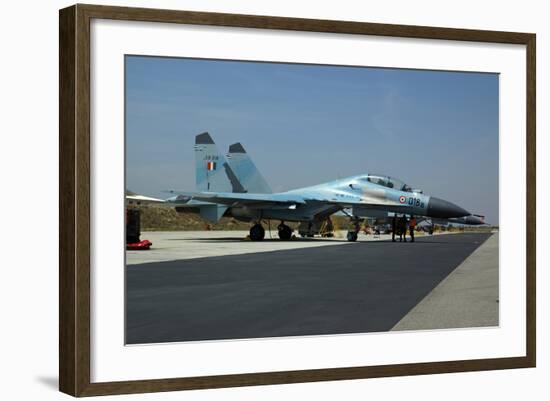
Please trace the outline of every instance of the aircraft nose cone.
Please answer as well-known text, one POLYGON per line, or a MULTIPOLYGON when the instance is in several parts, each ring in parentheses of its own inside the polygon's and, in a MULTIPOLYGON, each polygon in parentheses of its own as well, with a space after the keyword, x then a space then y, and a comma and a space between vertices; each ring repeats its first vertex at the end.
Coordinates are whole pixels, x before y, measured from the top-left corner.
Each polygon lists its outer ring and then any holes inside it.
POLYGON ((444 218, 450 218, 461 217, 470 215, 470 213, 458 206, 452 203, 442 199, 434 197, 430 197, 427 209, 427 213, 429 217, 444 218))

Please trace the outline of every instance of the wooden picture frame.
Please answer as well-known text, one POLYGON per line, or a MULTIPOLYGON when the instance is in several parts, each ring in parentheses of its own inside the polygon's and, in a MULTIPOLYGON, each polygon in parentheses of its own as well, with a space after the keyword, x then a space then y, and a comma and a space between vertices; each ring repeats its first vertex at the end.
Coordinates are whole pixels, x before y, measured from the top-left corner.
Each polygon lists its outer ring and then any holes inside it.
POLYGON ((59 238, 60 274, 59 311, 60 322, 59 331, 59 391, 75 396, 86 396, 242 386, 413 375, 533 367, 536 361, 536 293, 535 252, 536 248, 535 127, 536 114, 535 97, 535 59, 536 39, 535 34, 353 22, 166 10, 86 5, 79 4, 60 10, 59 18, 60 36, 60 85, 59 122, 60 126, 59 205, 60 233, 59 238), (526 357, 483 359, 390 365, 255 373, 129 381, 91 383, 90 375, 90 181, 90 21, 95 18, 104 19, 231 27, 334 33, 513 44, 526 45, 527 152, 526 279, 526 357))

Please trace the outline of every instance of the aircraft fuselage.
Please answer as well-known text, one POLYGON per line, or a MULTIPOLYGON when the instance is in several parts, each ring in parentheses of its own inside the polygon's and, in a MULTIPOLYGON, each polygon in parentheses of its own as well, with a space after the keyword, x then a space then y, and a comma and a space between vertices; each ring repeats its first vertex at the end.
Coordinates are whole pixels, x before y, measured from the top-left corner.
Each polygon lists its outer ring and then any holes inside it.
MULTIPOLYGON (((469 213, 458 206, 444 200, 411 190, 404 186, 405 190, 398 189, 391 187, 392 183, 388 176, 384 182, 381 177, 378 182, 373 182, 373 176, 361 175, 337 180, 317 185, 269 195, 276 201, 280 199, 294 199, 296 203, 276 204, 241 205, 236 201, 234 205, 230 205, 225 213, 243 221, 277 220, 292 221, 310 221, 323 219, 340 210, 351 207, 355 216, 368 215, 365 211, 379 210, 383 212, 389 212, 438 218, 451 218, 469 215, 469 213)), ((180 202, 200 206, 214 203, 192 200, 188 202, 180 198, 180 202)), ((172 201, 178 202, 173 197, 172 201)))

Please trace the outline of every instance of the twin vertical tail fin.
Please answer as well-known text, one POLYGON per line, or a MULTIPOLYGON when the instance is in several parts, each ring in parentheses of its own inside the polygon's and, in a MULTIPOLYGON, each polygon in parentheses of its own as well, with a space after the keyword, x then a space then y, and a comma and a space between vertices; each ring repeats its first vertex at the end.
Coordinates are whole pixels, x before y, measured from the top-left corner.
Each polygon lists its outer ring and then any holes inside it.
MULTIPOLYGON (((216 145, 210 135, 206 131, 196 136, 195 140, 196 184, 197 191, 202 192, 232 192, 232 186, 229 177, 233 172, 228 173, 229 166, 225 160, 224 156, 219 152, 216 145)), ((200 207, 200 213, 201 217, 210 222, 218 222, 228 208, 222 205, 211 204, 213 205, 205 205, 200 207)))
MULTIPOLYGON (((217 147, 209 133, 205 132, 196 136, 195 141, 196 176, 196 190, 202 192, 225 192, 242 193, 246 192, 261 193, 272 193, 271 189, 250 158, 241 144, 237 143, 230 146, 226 161, 225 157, 218 151, 217 147)), ((212 222, 217 222, 229 207, 213 204, 200 206, 201 217, 212 222)))
POLYGON ((210 135, 206 132, 196 136, 195 141, 196 181, 196 190, 203 192, 231 192, 231 184, 224 169, 225 159, 222 154, 218 151, 217 147, 210 135))
POLYGON ((241 143, 236 143, 231 145, 230 145, 227 157, 228 162, 237 179, 247 192, 256 193, 272 193, 271 189, 245 150, 241 143))

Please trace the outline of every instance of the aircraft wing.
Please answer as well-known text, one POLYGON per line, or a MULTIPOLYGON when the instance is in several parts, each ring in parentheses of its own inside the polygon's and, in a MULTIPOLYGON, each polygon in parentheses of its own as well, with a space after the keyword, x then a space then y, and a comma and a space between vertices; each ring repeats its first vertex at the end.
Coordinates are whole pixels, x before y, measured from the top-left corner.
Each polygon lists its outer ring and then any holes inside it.
POLYGON ((232 206, 246 206, 258 208, 269 207, 290 207, 306 203, 302 197, 294 195, 274 194, 258 194, 238 193, 216 192, 201 192, 197 193, 174 191, 167 191, 170 193, 177 195, 182 195, 187 196, 194 200, 214 203, 232 206))

